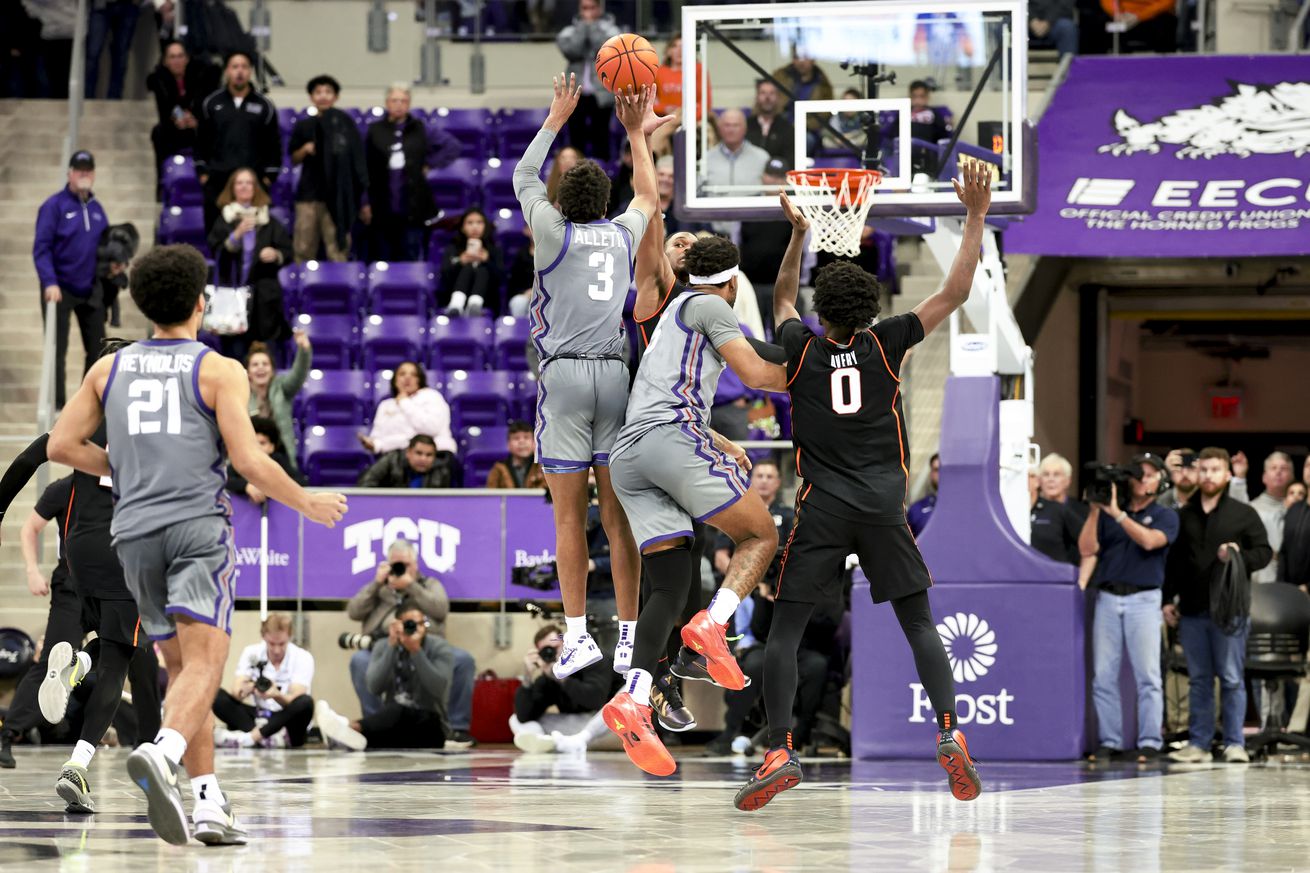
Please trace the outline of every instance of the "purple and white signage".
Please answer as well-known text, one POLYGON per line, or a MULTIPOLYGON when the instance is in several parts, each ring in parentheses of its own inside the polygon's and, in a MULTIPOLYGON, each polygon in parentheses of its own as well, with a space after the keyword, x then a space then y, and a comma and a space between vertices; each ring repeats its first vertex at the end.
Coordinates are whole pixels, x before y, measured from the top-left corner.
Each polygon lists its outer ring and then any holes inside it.
POLYGON ((1074 57, 1068 76, 1038 125, 1039 184, 1036 213, 1012 224, 1005 234, 1006 250, 1029 254, 1096 257, 1214 257, 1310 255, 1310 56, 1284 55, 1240 57, 1175 55, 1122 58, 1074 57))

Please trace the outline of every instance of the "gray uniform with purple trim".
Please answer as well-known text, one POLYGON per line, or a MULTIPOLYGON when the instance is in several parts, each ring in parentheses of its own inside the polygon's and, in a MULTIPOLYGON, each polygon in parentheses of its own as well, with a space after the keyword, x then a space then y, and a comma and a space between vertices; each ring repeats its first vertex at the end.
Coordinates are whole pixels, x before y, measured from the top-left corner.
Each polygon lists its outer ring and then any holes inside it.
POLYGON ((714 448, 709 427, 710 409, 725 363, 717 349, 743 335, 733 310, 720 296, 686 291, 668 305, 643 356, 629 401, 626 422, 611 453, 611 479, 641 547, 678 536, 692 536, 691 520, 702 521, 728 508, 745 494, 750 485, 747 475, 729 456, 714 448))
POLYGON ((184 340, 142 340, 117 352, 103 395, 115 508, 110 534, 147 634, 158 640, 174 634, 174 616, 182 614, 230 632, 235 580, 235 554, 230 520, 231 508, 225 489, 225 454, 214 411, 206 405, 199 391, 200 362, 210 350, 203 343, 184 340))
POLYGON ((582 224, 568 222, 549 200, 539 174, 555 137, 545 129, 539 132, 514 171, 514 187, 526 221, 533 234, 535 278, 530 313, 531 337, 542 363, 538 391, 536 438, 538 459, 548 473, 567 473, 607 464, 612 445, 623 422, 629 377, 625 359, 626 343, 622 312, 633 277, 633 257, 648 224, 644 212, 630 209, 616 219, 582 224))

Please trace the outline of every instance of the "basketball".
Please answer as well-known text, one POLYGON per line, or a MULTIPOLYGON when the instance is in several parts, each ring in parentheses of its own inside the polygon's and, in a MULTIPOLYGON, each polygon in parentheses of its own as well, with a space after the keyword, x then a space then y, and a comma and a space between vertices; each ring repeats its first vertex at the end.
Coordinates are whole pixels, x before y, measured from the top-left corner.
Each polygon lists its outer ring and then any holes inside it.
POLYGON ((601 47, 596 56, 595 69, 602 85, 611 92, 654 85, 656 73, 660 66, 659 56, 648 40, 639 35, 626 33, 611 38, 601 47))

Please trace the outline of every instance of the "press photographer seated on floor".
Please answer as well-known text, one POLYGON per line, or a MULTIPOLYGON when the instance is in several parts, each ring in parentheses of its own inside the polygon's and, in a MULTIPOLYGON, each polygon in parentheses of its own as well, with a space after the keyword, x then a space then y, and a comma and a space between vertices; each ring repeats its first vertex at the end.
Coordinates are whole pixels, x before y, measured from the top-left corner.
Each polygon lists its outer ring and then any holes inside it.
POLYGON ((534 636, 534 650, 524 657, 525 671, 522 684, 515 693, 514 714, 509 721, 516 747, 529 752, 582 752, 592 742, 608 732, 598 713, 623 682, 622 676, 614 672, 612 661, 606 657, 562 679, 554 674, 554 665, 564 640, 560 628, 554 624, 541 627, 534 636))
POLYGON ((305 744, 308 726, 314 713, 314 703, 309 693, 314 673, 314 658, 308 651, 291 642, 292 620, 288 614, 272 613, 260 625, 262 641, 246 647, 241 653, 236 671, 236 680, 230 692, 220 687, 213 705, 215 717, 214 740, 216 746, 234 748, 267 747, 301 747, 305 744))

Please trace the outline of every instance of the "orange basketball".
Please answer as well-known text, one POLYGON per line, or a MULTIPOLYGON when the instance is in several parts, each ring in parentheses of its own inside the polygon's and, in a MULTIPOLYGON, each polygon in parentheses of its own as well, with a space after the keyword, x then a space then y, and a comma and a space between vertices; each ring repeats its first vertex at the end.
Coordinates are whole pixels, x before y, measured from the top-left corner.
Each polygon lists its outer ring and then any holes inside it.
POLYGON ((626 32, 609 39, 598 51, 595 62, 596 72, 602 85, 611 92, 654 85, 656 73, 660 65, 658 54, 646 38, 626 32))

